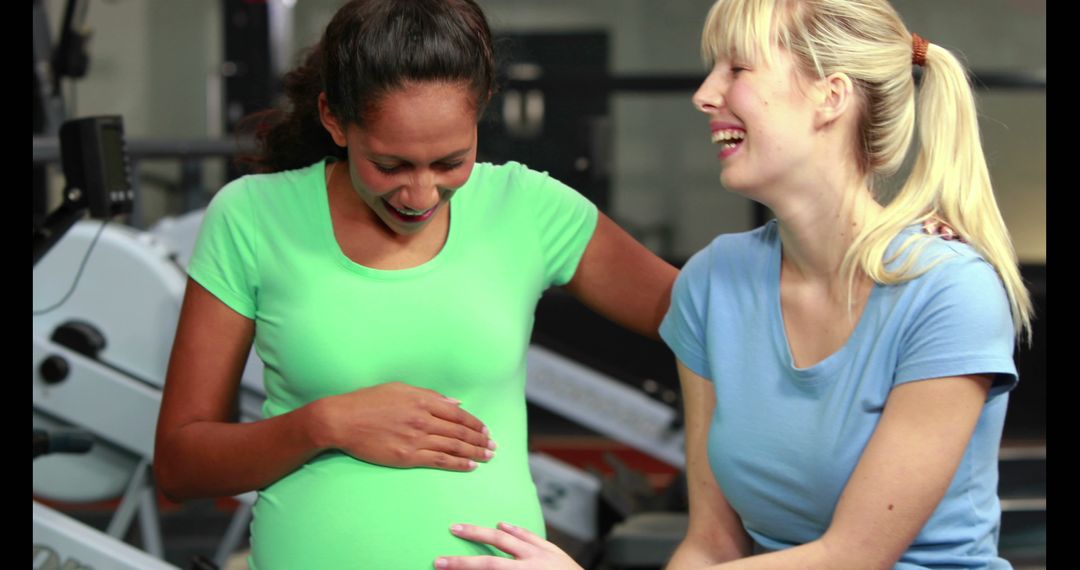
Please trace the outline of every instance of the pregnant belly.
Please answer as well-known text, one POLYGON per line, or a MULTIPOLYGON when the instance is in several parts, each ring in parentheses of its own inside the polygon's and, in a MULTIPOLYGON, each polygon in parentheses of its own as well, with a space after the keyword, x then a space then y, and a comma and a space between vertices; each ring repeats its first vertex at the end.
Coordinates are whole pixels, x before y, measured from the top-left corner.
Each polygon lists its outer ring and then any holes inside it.
POLYGON ((260 493, 251 527, 252 555, 249 562, 253 570, 303 569, 432 569, 435 558, 442 555, 493 554, 495 550, 459 539, 450 534, 449 525, 460 522, 491 526, 501 521, 512 522, 543 534, 543 518, 525 454, 500 453, 493 460, 466 474, 425 468, 394 469, 362 462, 340 453, 323 455, 260 493))

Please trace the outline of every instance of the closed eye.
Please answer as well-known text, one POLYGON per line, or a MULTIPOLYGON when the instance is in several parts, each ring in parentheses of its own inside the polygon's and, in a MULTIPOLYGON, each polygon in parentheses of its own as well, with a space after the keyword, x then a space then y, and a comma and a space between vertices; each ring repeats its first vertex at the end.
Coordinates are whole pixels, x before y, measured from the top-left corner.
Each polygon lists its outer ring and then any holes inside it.
MULTIPOLYGON (((412 167, 408 164, 387 165, 375 162, 371 162, 379 172, 389 175, 397 174, 412 167)), ((433 165, 435 169, 446 171, 451 171, 461 167, 466 161, 462 161, 446 162, 438 162, 433 165)))
POLYGON ((371 162, 379 172, 386 174, 394 174, 398 173, 404 169, 406 165, 386 165, 375 162, 371 162))

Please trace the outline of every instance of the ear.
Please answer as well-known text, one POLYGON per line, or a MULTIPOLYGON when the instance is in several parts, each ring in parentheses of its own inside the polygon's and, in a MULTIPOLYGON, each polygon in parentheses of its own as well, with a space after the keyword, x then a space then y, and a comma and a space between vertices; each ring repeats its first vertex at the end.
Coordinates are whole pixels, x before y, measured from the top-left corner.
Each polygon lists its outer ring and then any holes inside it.
POLYGON ((822 127, 832 123, 855 108, 857 99, 854 89, 854 85, 850 77, 844 73, 837 72, 830 75, 818 82, 818 90, 816 95, 817 109, 815 115, 815 126, 822 127))
POLYGON ((320 92, 318 100, 318 108, 321 123, 329 133, 336 144, 341 147, 347 147, 346 129, 333 114, 329 107, 328 100, 325 92, 320 92))

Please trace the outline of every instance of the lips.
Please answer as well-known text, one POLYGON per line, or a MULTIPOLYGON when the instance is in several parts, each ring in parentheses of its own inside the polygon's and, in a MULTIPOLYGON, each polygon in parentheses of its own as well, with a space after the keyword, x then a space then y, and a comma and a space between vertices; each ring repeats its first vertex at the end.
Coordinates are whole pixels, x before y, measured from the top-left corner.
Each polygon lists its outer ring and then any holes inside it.
POLYGON ((438 207, 436 206, 416 215, 409 214, 398 209, 387 200, 383 199, 383 201, 386 206, 387 211, 393 216, 404 223, 420 223, 429 220, 434 214, 438 207))
POLYGON ((724 159, 729 157, 738 151, 741 147, 741 141, 740 143, 728 144, 724 145, 721 150, 719 154, 719 158, 724 159))
POLYGON ((746 133, 744 129, 733 125, 721 123, 711 123, 712 132, 711 137, 711 142, 722 146, 720 154, 720 158, 726 158, 736 152, 739 147, 745 139, 746 133))

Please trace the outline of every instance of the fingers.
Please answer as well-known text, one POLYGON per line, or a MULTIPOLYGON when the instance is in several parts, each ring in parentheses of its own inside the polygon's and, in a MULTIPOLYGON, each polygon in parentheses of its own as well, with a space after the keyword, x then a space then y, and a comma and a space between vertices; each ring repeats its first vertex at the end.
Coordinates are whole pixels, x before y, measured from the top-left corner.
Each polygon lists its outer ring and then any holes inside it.
POLYGON ((495 452, 485 447, 480 447, 468 444, 454 438, 435 435, 431 435, 427 439, 423 447, 430 450, 442 452, 452 456, 475 460, 481 462, 486 462, 494 457, 495 452))
POLYGON ((450 557, 441 557, 435 561, 435 568, 446 570, 468 569, 573 570, 583 569, 568 555, 556 546, 528 530, 505 523, 500 523, 498 530, 467 524, 453 524, 450 530, 457 537, 474 542, 493 546, 514 557, 514 560, 488 556, 450 557))
POLYGON ((502 522, 498 526, 499 529, 524 542, 545 550, 558 549, 555 545, 525 528, 512 525, 508 523, 502 522))
POLYGON ((470 445, 453 438, 432 435, 426 437, 422 449, 417 450, 414 454, 414 466, 420 466, 459 471, 473 471, 477 466, 477 462, 486 462, 494 457, 494 452, 489 449, 470 445))
POLYGON ((452 423, 459 424, 468 429, 484 436, 489 435, 489 431, 483 422, 460 407, 462 401, 444 395, 431 389, 414 387, 397 382, 395 383, 426 394, 431 397, 422 402, 424 407, 431 415, 452 423))
POLYGON ((434 565, 436 569, 443 570, 509 570, 514 568, 514 561, 503 558, 491 556, 471 556, 469 557, 442 557, 437 559, 434 565))
POLYGON ((460 401, 443 399, 432 402, 428 410, 432 415, 439 418, 462 426, 485 437, 489 435, 487 427, 477 418, 460 407, 460 401))
POLYGON ((414 427, 425 433, 451 439, 464 443, 482 450, 485 449, 493 451, 498 447, 489 436, 457 423, 436 417, 429 417, 414 427))
MULTIPOLYGON (((433 424, 420 428, 425 432, 461 441, 481 449, 495 450, 498 446, 490 437, 490 433, 486 426, 476 418, 458 406, 444 403, 438 403, 427 410, 435 419, 433 424)), ((467 455, 478 459, 483 455, 482 451, 480 456, 472 454, 467 455)))
POLYGON ((415 451, 410 467, 431 467, 445 470, 466 472, 475 470, 479 464, 475 461, 467 458, 459 457, 436 451, 426 450, 415 451))
POLYGON ((521 558, 534 551, 536 547, 515 536, 500 529, 494 529, 468 524, 453 524, 450 531, 460 538, 493 546, 517 558, 521 558))
POLYGON ((399 417, 400 423, 394 427, 384 426, 395 436, 400 457, 390 460, 396 465, 430 467, 460 471, 470 471, 476 468, 476 462, 486 462, 493 458, 497 445, 489 436, 489 430, 480 420, 460 407, 460 401, 448 398, 433 390, 413 386, 400 382, 392 382, 372 390, 384 389, 396 399, 410 393, 409 404, 399 417))

